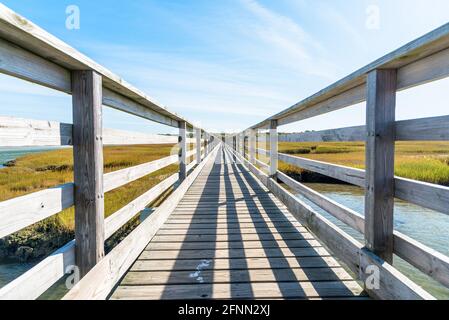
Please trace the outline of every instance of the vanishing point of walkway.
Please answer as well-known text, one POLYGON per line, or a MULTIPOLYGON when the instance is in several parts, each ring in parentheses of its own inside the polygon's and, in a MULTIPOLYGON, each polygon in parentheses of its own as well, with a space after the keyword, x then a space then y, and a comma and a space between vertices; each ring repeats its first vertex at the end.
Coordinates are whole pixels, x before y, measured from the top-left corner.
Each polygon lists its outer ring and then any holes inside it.
POLYGON ((259 299, 346 298, 364 298, 363 290, 306 228, 302 227, 281 203, 226 150, 222 147, 215 158, 210 160, 169 219, 152 240, 113 293, 111 299, 259 299))

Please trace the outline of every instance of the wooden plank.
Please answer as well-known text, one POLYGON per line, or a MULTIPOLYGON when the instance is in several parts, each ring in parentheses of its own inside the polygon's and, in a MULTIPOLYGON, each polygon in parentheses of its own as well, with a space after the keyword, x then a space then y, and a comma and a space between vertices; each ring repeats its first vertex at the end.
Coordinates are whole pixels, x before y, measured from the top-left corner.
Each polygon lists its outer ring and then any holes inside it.
MULTIPOLYGON (((175 121, 186 121, 182 117, 168 110, 148 96, 102 66, 96 63, 57 38, 53 36, 18 14, 1 4, 0 7, 0 38, 26 50, 69 71, 78 70, 91 70, 101 75, 103 79, 104 92, 104 96, 108 98, 110 90, 111 91, 136 103, 141 106, 143 112, 135 112, 139 117, 142 113, 150 111, 157 113, 160 118, 160 116, 167 117, 175 121)), ((31 75, 36 75, 37 79, 30 77, 25 79, 60 90, 71 90, 70 86, 66 84, 55 86, 59 83, 47 76, 42 76, 42 74, 54 72, 49 65, 48 70, 44 67, 38 68, 31 75)), ((19 64, 23 61, 27 62, 28 56, 24 56, 21 61, 18 59, 10 62, 19 64)), ((127 105, 122 108, 117 108, 128 113, 133 107, 129 108, 127 105)), ((110 106, 117 107, 115 102, 112 102, 110 106)), ((109 98, 104 105, 109 105, 109 98)), ((20 77, 20 73, 12 75, 20 77)), ((149 116, 150 120, 157 121, 157 119, 151 119, 149 116)))
POLYGON ((364 233, 365 224, 364 217, 360 214, 354 211, 343 206, 335 201, 325 197, 319 193, 308 187, 294 180, 283 173, 282 172, 278 172, 277 178, 294 190, 334 216, 340 220, 353 228, 358 231, 364 233))
POLYGON ((125 206, 110 216, 105 220, 105 239, 107 239, 111 236, 130 220, 132 218, 147 207, 150 203, 154 201, 177 182, 179 178, 178 174, 175 174, 160 183, 155 186, 145 193, 129 203, 125 206))
POLYGON ((276 282, 267 283, 235 284, 231 287, 227 284, 214 284, 213 289, 207 284, 183 285, 143 286, 121 286, 117 290, 111 299, 149 300, 170 299, 178 300, 187 297, 194 299, 244 299, 297 298, 299 299, 317 297, 351 297, 363 294, 356 281, 342 281, 332 282, 287 282, 280 284, 276 282))
POLYGON ((319 248, 283 248, 243 249, 232 248, 230 249, 213 249, 209 250, 205 249, 201 250, 185 250, 175 251, 171 250, 165 251, 161 250, 155 251, 144 251, 138 260, 176 260, 180 261, 184 260, 205 259, 222 259, 245 258, 269 258, 296 257, 311 257, 330 256, 326 249, 318 247, 319 248))
POLYGON ((121 242, 76 285, 64 298, 66 300, 91 300, 106 299, 117 283, 128 270, 166 220, 190 186, 217 150, 215 149, 184 181, 162 204, 129 235, 121 242))
POLYGON ((212 284, 239 283, 278 282, 293 282, 334 281, 349 281, 353 280, 349 274, 342 268, 311 268, 309 269, 280 269, 277 273, 269 269, 253 270, 235 270, 231 271, 227 270, 209 271, 200 272, 198 275, 189 271, 181 271, 174 273, 168 271, 146 272, 131 272, 126 275, 121 284, 123 286, 161 285, 188 284, 212 284))
MULTIPOLYGON (((169 235, 155 235, 153 242, 164 242, 168 241, 173 242, 203 242, 212 241, 218 242, 223 241, 227 242, 232 241, 242 241, 285 240, 312 240, 313 238, 309 233, 305 232, 296 232, 298 233, 286 234, 268 234, 264 233, 252 234, 219 234, 211 235, 203 234, 190 234, 185 236, 181 235, 177 236, 169 235)), ((204 228, 209 230, 210 228, 204 228)), ((243 226, 240 228, 244 228, 243 226)))
MULTIPOLYGON (((321 247, 321 244, 315 240, 295 240, 285 241, 281 240, 277 241, 273 240, 268 240, 264 241, 248 241, 244 242, 240 241, 230 242, 188 242, 184 243, 180 242, 175 242, 165 243, 159 242, 151 243, 147 246, 146 250, 150 252, 160 250, 211 250, 228 249, 226 250, 235 249, 257 249, 264 248, 268 249, 273 248, 298 248, 317 247, 321 247)), ((162 234, 160 230, 157 234, 162 234)))
POLYGON ((356 141, 366 141, 366 133, 365 126, 356 126, 354 127, 350 127, 318 131, 314 131, 302 133, 280 134, 279 139, 280 142, 325 142, 356 141))
POLYGON ((332 164, 288 155, 280 153, 279 156, 279 160, 284 162, 310 171, 319 173, 339 180, 345 182, 365 188, 365 171, 363 170, 337 165, 332 164))
MULTIPOLYGON (((449 116, 434 117, 399 121, 395 122, 395 141, 442 141, 449 140, 449 116)), ((351 141, 366 141, 366 126, 357 126, 338 129, 334 129, 301 133, 283 134, 279 135, 279 141, 284 142, 328 142, 351 141)), ((264 154, 267 151, 263 150, 264 154)))
POLYGON ((103 155, 102 132, 102 79, 100 75, 91 71, 77 71, 72 73, 73 127, 74 182, 75 188, 74 196, 75 214, 76 264, 82 277, 104 257, 104 203, 103 180, 103 155))
POLYGON ((449 208, 447 204, 449 200, 449 188, 444 186, 437 185, 408 179, 395 177, 395 197, 400 199, 406 201, 440 212, 445 214, 449 214, 449 208))
POLYGON ((201 144, 201 140, 202 130, 198 128, 195 128, 196 144, 196 162, 199 163, 202 161, 201 157, 202 149, 201 144))
MULTIPOLYGON (((397 231, 393 231, 394 247, 394 253, 429 276, 446 286, 449 286, 449 257, 446 256, 420 243, 397 231)), ((308 199, 325 210, 330 214, 359 232, 364 233, 364 218, 363 216, 308 188, 281 173, 278 172, 279 179, 296 191, 299 192, 308 199)))
POLYGON ((245 227, 229 228, 225 229, 207 228, 192 229, 190 228, 175 228, 173 225, 169 228, 165 228, 161 229, 158 235, 199 235, 215 235, 238 234, 274 234, 278 233, 283 234, 300 232, 303 233, 309 232, 304 228, 299 225, 295 224, 293 226, 275 227, 271 227, 257 228, 257 226, 245 227))
POLYGON ((284 258, 273 258, 269 259, 265 258, 231 259, 218 259, 205 264, 203 260, 183 260, 181 264, 174 260, 137 260, 130 270, 139 272, 148 271, 170 271, 174 272, 181 271, 195 271, 201 264, 201 269, 204 271, 211 270, 215 271, 222 270, 239 270, 270 269, 274 270, 278 269, 295 268, 317 268, 340 267, 339 263, 332 257, 307 257, 300 259, 289 257, 284 258))
MULTIPOLYGON (((66 146, 73 145, 72 138, 72 124, 61 123, 54 121, 49 121, 26 119, 12 117, 0 117, 0 147, 14 147, 37 146, 66 146)), ((108 129, 103 129, 103 141, 104 145, 132 145, 155 144, 173 144, 177 143, 177 138, 173 136, 155 135, 108 129)))
MULTIPOLYGON (((279 116, 283 113, 278 114, 275 118, 271 118, 270 121, 273 119, 278 119, 278 125, 281 126, 302 120, 308 119, 317 116, 327 113, 339 110, 352 105, 363 102, 365 100, 366 94, 365 86, 363 85, 357 85, 329 98, 315 104, 301 102, 297 106, 298 111, 293 112, 289 112, 284 116, 279 116)), ((363 83, 364 79, 359 79, 357 82, 363 83)), ((292 108, 295 109, 296 105, 292 108)))
MULTIPOLYGON (((375 296, 382 299, 390 299, 394 293, 395 298, 402 299, 435 299, 420 287, 412 282, 393 267, 386 262, 363 249, 363 246, 336 226, 322 216, 285 189, 272 179, 266 179, 265 183, 268 188, 274 194, 288 207, 290 212, 302 223, 306 226, 340 259, 354 272, 359 274, 359 278, 363 280, 367 279, 367 272, 366 268, 369 266, 375 266, 379 269, 381 282, 381 287, 374 290, 369 287, 365 286, 365 290, 371 295, 375 296), (397 290, 397 292, 392 292, 392 290, 397 290)), ((258 170, 248 162, 244 161, 245 166, 252 168, 252 172, 258 170)), ((258 176, 264 175, 259 172, 258 176)))
POLYGON ((67 93, 71 93, 71 76, 68 70, 48 60, 38 56, 10 42, 0 38, 0 72, 12 76, 67 93))
POLYGON ((250 156, 249 157, 249 161, 253 164, 255 164, 256 156, 256 131, 251 129, 250 131, 249 129, 249 152, 250 156))
POLYGON ((178 123, 179 131, 178 141, 179 147, 179 178, 181 182, 185 180, 187 175, 186 164, 187 166, 187 136, 186 134, 187 126, 186 122, 181 121, 178 123))
POLYGON ((278 137, 277 128, 278 124, 277 120, 271 120, 270 123, 270 166, 269 173, 270 177, 274 177, 276 175, 278 168, 278 137))
POLYGON ((413 41, 375 61, 351 74, 322 90, 312 96, 253 126, 250 128, 265 128, 271 119, 279 119, 279 125, 284 125, 293 122, 305 119, 306 117, 300 115, 304 110, 313 109, 314 112, 307 117, 313 116, 336 110, 336 106, 340 108, 346 106, 352 105, 365 100, 365 96, 362 88, 365 83, 366 75, 370 72, 377 69, 398 69, 398 90, 404 90, 408 88, 447 77, 449 70, 447 59, 449 43, 449 23, 413 41), (360 89, 358 94, 350 92, 357 87, 360 89), (336 99, 341 100, 340 104, 332 100, 336 99))
POLYGON ((178 138, 175 136, 164 135, 133 132, 126 131, 113 129, 109 129, 105 128, 103 131, 103 145, 143 145, 166 144, 175 144, 178 142, 178 138))
POLYGON ((0 117, 0 147, 13 147, 36 146, 61 146, 72 145, 72 124, 61 123, 52 121, 45 121, 33 120, 10 117, 0 117))
POLYGON ((66 184, 58 187, 48 189, 12 199, 6 201, 0 202, 0 238, 4 237, 20 230, 26 227, 43 220, 67 208, 71 207, 74 203, 74 188, 73 184, 66 184))
POLYGON ((75 265, 75 241, 72 241, 68 244, 60 249, 14 280, 1 288, 0 289, 0 300, 33 300, 38 298, 69 271, 71 267, 75 265))
POLYGON ((393 260, 393 237, 394 185, 395 126, 396 98, 396 87, 397 77, 396 70, 375 70, 368 74, 367 87, 367 110, 366 115, 367 127, 366 158, 365 219, 365 243, 368 248, 384 260, 391 264, 393 260))
POLYGON ((108 192, 132 182, 150 174, 168 166, 174 164, 178 162, 178 156, 174 155, 147 163, 124 169, 112 172, 104 175, 104 192, 108 192))
POLYGON ((137 116, 159 123, 173 127, 178 127, 178 120, 172 118, 155 111, 142 104, 124 96, 112 90, 105 88, 103 94, 103 104, 109 107, 137 116))

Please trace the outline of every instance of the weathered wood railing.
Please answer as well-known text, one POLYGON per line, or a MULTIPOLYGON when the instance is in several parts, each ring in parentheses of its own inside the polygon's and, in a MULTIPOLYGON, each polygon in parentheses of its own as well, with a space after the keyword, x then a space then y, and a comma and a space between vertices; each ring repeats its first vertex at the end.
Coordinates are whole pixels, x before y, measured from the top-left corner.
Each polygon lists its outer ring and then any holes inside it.
MULTIPOLYGON (((101 285, 93 286, 96 290, 112 288, 137 257, 140 248, 148 243, 144 240, 151 236, 151 230, 157 230, 167 207, 174 205, 173 197, 188 185, 200 168, 189 174, 195 166, 202 167, 204 159, 211 155, 218 142, 214 137, 185 119, 163 107, 112 73, 4 6, 0 3, 0 72, 73 95, 73 124, 4 117, 0 117, 0 147, 47 146, 73 146, 74 166, 74 182, 0 202, 0 239, 56 214, 71 206, 75 206, 75 239, 5 286, 0 289, 0 299, 36 299, 76 266, 82 278, 105 265, 107 269, 102 277, 96 277, 96 281, 101 281, 101 285), (179 144, 179 154, 103 175, 103 145, 159 144, 173 144, 179 144), (179 172, 167 178, 107 218, 104 218, 104 194, 178 162, 179 172), (179 136, 150 135, 102 128, 102 105, 111 107, 167 126, 179 128, 179 136), (173 195, 145 220, 105 257, 104 242, 129 221, 173 186, 177 186, 173 195), (194 128, 194 139, 187 139, 188 128, 194 128), (190 152, 187 146, 192 143, 197 145, 190 152), (194 160, 189 163, 188 159, 193 156, 194 160)), ((81 295, 77 289, 77 298, 98 298, 98 295, 81 295)), ((102 290, 102 299, 109 293, 102 290)))
POLYGON ((393 209, 394 197, 449 215, 449 187, 406 179, 394 176, 394 165, 395 141, 443 141, 449 139, 449 116, 401 121, 395 121, 396 92, 444 78, 449 76, 449 23, 366 66, 314 95, 228 139, 227 144, 256 175, 323 241, 363 280, 367 277, 367 266, 373 265, 379 267, 381 287, 377 289, 366 288, 371 295, 380 298, 432 298, 392 267, 393 253, 449 288, 449 258, 393 229, 393 209), (278 139, 282 141, 309 142, 364 141, 366 145, 366 171, 280 153, 277 152, 278 139), (318 193, 277 170, 277 161, 279 161, 365 188, 365 213, 360 214, 318 193), (366 101, 366 126, 362 126, 278 136, 277 127, 307 119, 344 108, 366 101), (365 245, 359 243, 294 196, 277 183, 278 180, 365 236, 365 245), (260 135, 267 145, 266 150, 257 145, 259 130, 270 130, 260 135), (248 140, 248 153, 244 151, 246 136, 248 140), (267 158, 268 164, 258 159, 267 158))

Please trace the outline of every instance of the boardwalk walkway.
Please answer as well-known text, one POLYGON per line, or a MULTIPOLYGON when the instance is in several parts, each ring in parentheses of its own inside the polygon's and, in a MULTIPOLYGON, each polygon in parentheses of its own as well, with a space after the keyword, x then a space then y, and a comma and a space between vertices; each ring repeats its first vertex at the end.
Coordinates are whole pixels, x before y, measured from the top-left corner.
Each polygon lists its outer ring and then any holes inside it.
POLYGON ((111 299, 219 299, 282 298, 289 299, 312 298, 359 298, 365 296, 361 288, 329 253, 288 211, 274 196, 241 165, 237 163, 229 152, 222 147, 215 158, 209 161, 169 219, 156 235, 111 295, 111 299))

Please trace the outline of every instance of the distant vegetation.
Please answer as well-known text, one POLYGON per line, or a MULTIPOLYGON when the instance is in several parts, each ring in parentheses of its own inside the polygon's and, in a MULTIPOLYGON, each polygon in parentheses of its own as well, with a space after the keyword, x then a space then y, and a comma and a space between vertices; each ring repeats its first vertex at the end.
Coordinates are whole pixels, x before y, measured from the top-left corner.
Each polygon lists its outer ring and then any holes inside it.
MULTIPOLYGON (((63 149, 24 156, 9 164, 7 168, 0 169, 0 201, 6 200, 73 181, 73 170, 72 149, 63 149)), ((74 208, 72 207, 55 216, 38 223, 15 234, 0 240, 0 258, 11 257, 16 257, 23 260, 40 257, 61 246, 73 238, 74 222, 74 208)), ((147 145, 143 146, 113 146, 104 148, 104 172, 106 173, 141 164, 169 156, 173 145, 147 145)), ((177 165, 172 165, 120 188, 105 194, 105 217, 109 216, 171 175, 178 171, 177 165)))
MULTIPOLYGON (((398 176, 442 185, 449 186, 449 142, 396 142, 395 167, 395 174, 398 176)), ((357 168, 364 169, 365 165, 365 146, 363 142, 308 143, 284 142, 279 143, 279 152, 295 155, 306 158, 357 168)), ((302 174, 302 170, 293 166, 284 163, 280 163, 280 169, 284 172, 293 175, 302 174)))

